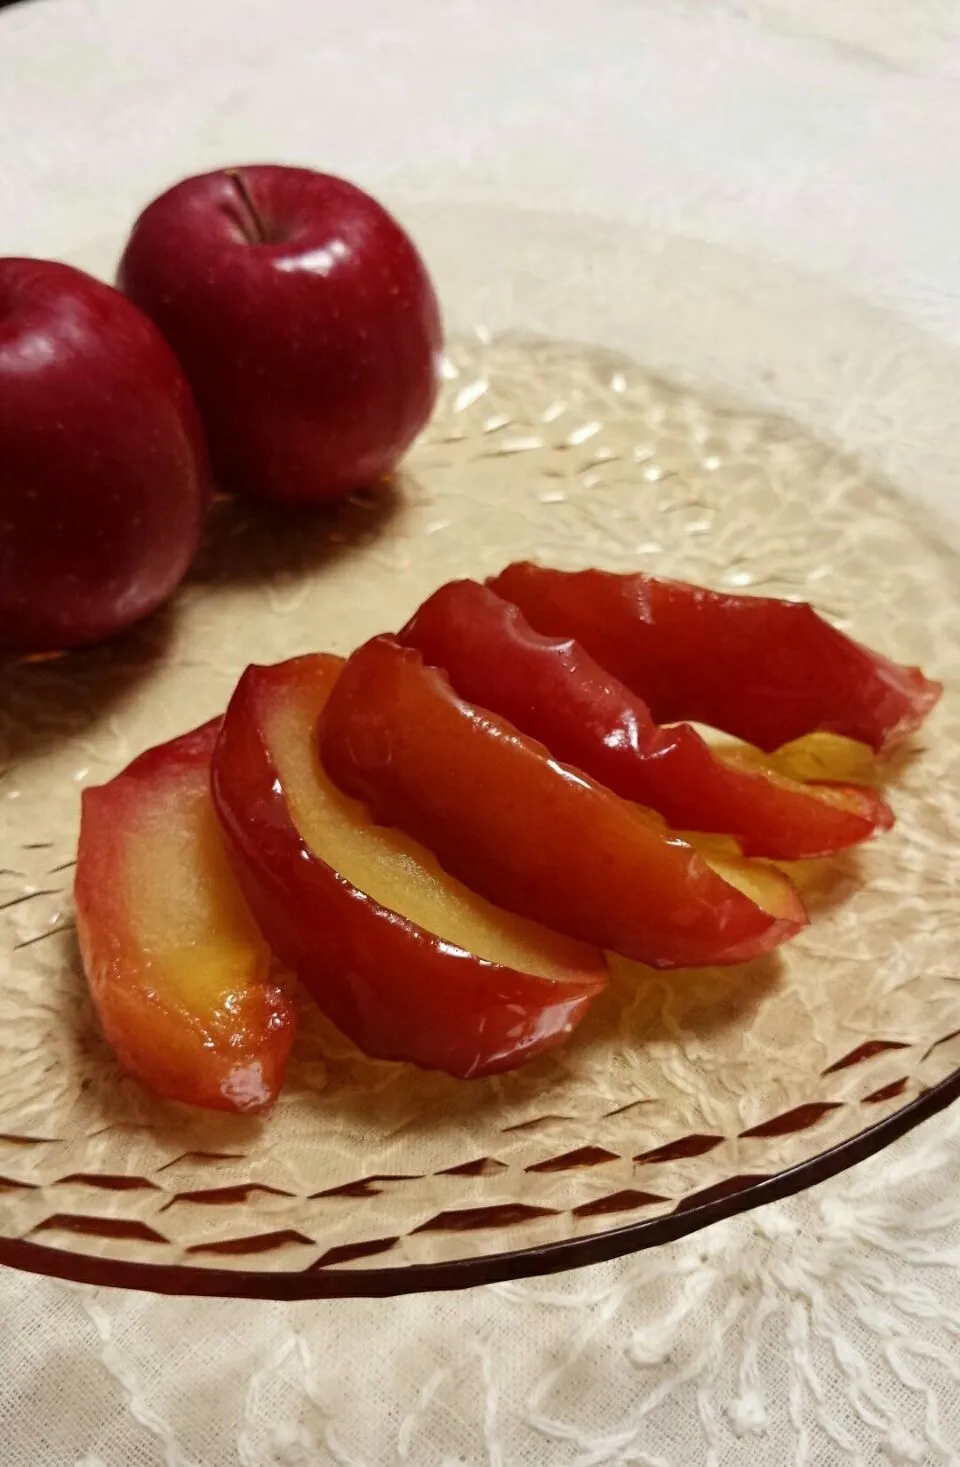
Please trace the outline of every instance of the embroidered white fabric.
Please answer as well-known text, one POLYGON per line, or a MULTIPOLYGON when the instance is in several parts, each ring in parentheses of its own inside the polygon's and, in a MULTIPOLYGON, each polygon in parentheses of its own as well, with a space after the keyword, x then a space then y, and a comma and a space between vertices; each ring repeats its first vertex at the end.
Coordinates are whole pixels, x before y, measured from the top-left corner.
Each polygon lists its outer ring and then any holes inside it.
POLYGON ((420 1467, 596 1467, 624 1463, 647 1467, 764 1463, 802 1467, 884 1463, 894 1466, 960 1462, 960 1196, 960 1139, 948 1121, 938 1121, 847 1176, 796 1199, 718 1226, 680 1244, 581 1272, 451 1295, 291 1305, 166 1299, 65 1286, 8 1273, 0 1284, 4 1323, 0 1417, 5 1463, 66 1467, 304 1467, 328 1463, 351 1467, 407 1461, 420 1467))
MULTIPOLYGON (((173 177, 219 161, 280 156, 341 170, 398 199, 456 200, 581 214, 692 237, 759 260, 814 276, 939 337, 945 361, 960 342, 960 201, 955 168, 960 131, 960 3, 944 0, 504 0, 358 0, 337 9, 308 0, 168 0, 156 8, 110 0, 43 0, 0 15, 0 103, 5 155, 0 250, 102 260, 140 202, 173 177)), ((0 1459, 5 1467, 374 1467, 405 1460, 423 1467, 694 1467, 960 1463, 960 1129, 949 1112, 862 1166, 809 1193, 648 1254, 565 1276, 444 1296, 291 1305, 164 1299, 77 1288, 7 1272, 0 1274, 0 1459)))

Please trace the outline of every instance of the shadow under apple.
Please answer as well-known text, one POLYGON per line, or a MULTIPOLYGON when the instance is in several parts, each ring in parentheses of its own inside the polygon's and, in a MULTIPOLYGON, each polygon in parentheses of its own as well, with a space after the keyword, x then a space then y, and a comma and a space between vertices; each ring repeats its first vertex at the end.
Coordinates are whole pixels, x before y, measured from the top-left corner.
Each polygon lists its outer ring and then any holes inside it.
POLYGON ((793 883, 812 921, 827 914, 847 901, 865 884, 860 850, 850 849, 832 856, 800 861, 776 863, 793 883))
POLYGON ((609 1042, 613 1036, 624 1045, 639 1045, 656 1040, 674 1040, 687 1031, 704 1036, 749 1022, 751 1013, 778 988, 783 972, 783 958, 775 952, 735 965, 660 971, 614 956, 610 958, 611 982, 595 1003, 570 1043, 580 1046, 609 1042))
POLYGON ((40 758, 50 746, 81 734, 87 736, 163 661, 172 638, 176 614, 173 603, 168 603, 147 618, 105 642, 67 651, 0 658, 0 777, 13 772, 19 760, 40 758))
POLYGON ((380 1131, 388 1115, 391 1135, 435 1125, 440 1116, 446 1126, 486 1111, 506 1116, 536 1096, 549 1111, 549 1095, 568 1091, 572 1070, 592 1061, 586 1051, 612 1045, 636 1047, 655 1039, 675 1039, 685 1030, 705 1034, 749 1021, 750 1013, 775 990, 781 979, 782 961, 776 953, 740 965, 663 973, 613 956, 610 961, 611 979, 608 988, 594 1000, 585 1019, 562 1046, 542 1053, 521 1067, 492 1077, 466 1081, 404 1063, 367 1058, 302 994, 299 1028, 287 1084, 302 1094, 312 1092, 318 1105, 380 1131))
MULTIPOLYGON (((80 734, 91 735, 97 724, 164 660, 176 627, 179 611, 177 595, 148 617, 103 643, 62 652, 0 657, 0 778, 23 758, 39 758, 50 745, 80 734)), ((370 489, 315 510, 295 512, 255 505, 219 494, 211 507, 201 546, 184 585, 214 587, 219 583, 257 584, 281 575, 313 573, 375 540, 395 519, 413 488, 403 476, 394 476, 370 489)))
POLYGON ((255 585, 276 577, 315 572, 379 538, 398 516, 409 494, 409 482, 404 475, 395 475, 367 489, 315 508, 294 510, 239 499, 219 493, 211 506, 201 546, 185 584, 206 586, 221 583, 255 585))
POLYGON ((439 1071, 422 1069, 408 1062, 370 1058, 339 1030, 298 986, 296 990, 298 1025, 285 1088, 300 1101, 308 1097, 317 1107, 376 1133, 386 1131, 393 1137, 412 1131, 436 1130, 441 1119, 444 1130, 483 1113, 503 1110, 506 1092, 516 1085, 543 1084, 555 1068, 548 1051, 517 1070, 467 1081, 439 1071))

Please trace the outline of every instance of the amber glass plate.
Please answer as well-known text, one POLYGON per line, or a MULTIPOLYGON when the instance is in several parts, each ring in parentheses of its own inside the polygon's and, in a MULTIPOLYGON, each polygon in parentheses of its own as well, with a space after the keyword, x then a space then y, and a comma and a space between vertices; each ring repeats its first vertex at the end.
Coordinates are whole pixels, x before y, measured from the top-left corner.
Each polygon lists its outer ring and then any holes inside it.
POLYGON ((440 410, 398 482, 318 519, 280 522, 218 502, 202 558, 175 607, 115 644, 67 657, 22 662, 4 669, 0 720, 0 1262, 71 1278, 168 1291, 288 1298, 456 1287, 583 1264, 672 1239, 723 1216, 793 1192, 872 1153, 960 1092, 957 809, 960 786, 960 566, 912 506, 852 460, 782 420, 719 405, 602 351, 546 340, 482 335, 453 342, 440 410), (858 853, 797 870, 813 922, 782 954, 738 968, 659 975, 626 963, 567 1048, 494 1080, 463 1082, 365 1058, 307 1003, 281 1103, 266 1121, 215 1117, 157 1101, 120 1072, 97 1030, 79 967, 70 892, 81 786, 107 779, 134 755, 221 710, 242 667, 321 647, 346 652, 371 633, 397 627, 429 590, 454 575, 482 576, 521 556, 573 567, 641 568, 729 588, 811 599, 843 628, 945 680, 948 692, 920 739, 883 772, 897 815, 896 830, 858 853))

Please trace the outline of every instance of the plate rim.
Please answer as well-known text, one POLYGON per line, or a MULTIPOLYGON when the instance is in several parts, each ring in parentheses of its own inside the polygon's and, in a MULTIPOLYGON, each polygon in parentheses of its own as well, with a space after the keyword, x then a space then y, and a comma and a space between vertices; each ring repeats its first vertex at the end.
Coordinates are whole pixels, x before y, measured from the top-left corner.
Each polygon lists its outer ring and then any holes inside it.
POLYGON ((690 1208, 681 1204, 671 1212, 600 1233, 494 1254, 485 1254, 439 1262, 376 1268, 314 1268, 296 1271, 228 1269, 187 1264, 167 1264, 111 1259, 20 1239, 0 1238, 0 1266, 82 1284, 174 1296, 233 1298, 285 1302, 340 1298, 379 1298, 457 1290, 557 1273, 602 1263, 677 1241, 716 1223, 800 1193, 868 1159, 960 1099, 960 1066, 895 1112, 829 1148, 779 1172, 763 1176, 723 1196, 690 1208))
MULTIPOLYGON (((251 1269, 111 1257, 38 1242, 28 1237, 0 1237, 0 1266, 80 1283, 167 1295, 289 1301, 328 1298, 386 1297, 471 1288, 490 1283, 543 1276, 593 1265, 679 1240, 713 1224, 800 1193, 876 1154, 960 1097, 960 1063, 949 1074, 882 1119, 789 1167, 769 1173, 746 1173, 726 1180, 726 1190, 689 1205, 679 1202, 670 1212, 640 1219, 589 1235, 434 1262, 375 1266, 313 1265, 296 1269, 251 1269)), ((821 425, 735 389, 721 396, 712 382, 708 393, 735 408, 799 426, 805 433, 835 447, 870 469, 908 507, 923 514, 929 529, 946 549, 954 549, 939 508, 913 495, 901 480, 865 454, 862 445, 836 444, 821 425)), ((621 347, 606 341, 591 347, 678 386, 689 384, 662 365, 651 367, 621 347)), ((576 338, 526 329, 521 334, 548 344, 588 346, 576 338)), ((511 335, 515 328, 495 333, 511 335)))

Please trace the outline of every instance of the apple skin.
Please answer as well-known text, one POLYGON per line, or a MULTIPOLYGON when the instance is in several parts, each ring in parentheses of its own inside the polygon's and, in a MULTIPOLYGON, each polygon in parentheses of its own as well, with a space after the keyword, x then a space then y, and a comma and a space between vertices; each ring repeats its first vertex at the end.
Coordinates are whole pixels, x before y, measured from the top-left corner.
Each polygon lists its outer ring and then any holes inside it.
POLYGON ((38 652, 63 649, 101 640, 147 615, 172 594, 196 552, 209 491, 209 472, 202 432, 188 385, 171 351, 153 324, 118 291, 67 265, 42 260, 0 259, 0 652, 38 652))
POLYGON ((285 965, 294 970, 316 1003, 365 1053, 378 1058, 405 1061, 467 1079, 511 1069, 563 1041, 586 1013, 592 998, 607 984, 607 970, 600 953, 593 953, 575 980, 563 982, 526 973, 475 956, 437 936, 356 888, 308 847, 293 820, 265 731, 271 704, 280 697, 296 699, 306 740, 312 740, 317 717, 343 666, 342 659, 314 653, 271 667, 252 666, 244 673, 231 700, 212 761, 212 793, 234 872, 259 926, 285 965))
POLYGON ((506 719, 458 699, 444 673, 423 663, 419 652, 383 635, 366 643, 349 658, 317 724, 320 759, 330 778, 347 795, 367 803, 374 820, 395 826, 434 852, 444 869, 489 901, 574 938, 658 968, 709 966, 743 961, 771 950, 806 925, 806 913, 788 880, 771 868, 739 862, 773 897, 768 911, 723 878, 695 849, 656 818, 552 758, 544 746, 520 734, 506 719))
POLYGON ((606 669, 646 702, 657 724, 686 720, 715 727, 768 752, 816 731, 834 733, 865 744, 878 753, 895 746, 920 726, 943 692, 941 684, 928 680, 919 668, 900 665, 856 642, 822 619, 808 603, 727 593, 637 573, 618 574, 596 570, 569 573, 521 561, 487 581, 494 591, 520 608, 528 622, 544 635, 572 637, 606 669))
POLYGON ((370 485, 391 471, 427 420, 436 398, 442 334, 438 306, 428 274, 411 240, 380 204, 350 182, 302 168, 254 164, 186 178, 148 205, 135 225, 119 266, 118 284, 160 327, 183 365, 199 404, 220 488, 275 503, 306 506, 370 485))
POLYGON ((445 671, 458 695, 504 716, 520 731, 544 744, 555 757, 583 771, 616 794, 659 812, 674 829, 732 834, 745 855, 787 860, 827 856, 892 825, 892 811, 875 791, 854 785, 800 783, 769 769, 742 766, 714 751, 691 725, 657 726, 644 702, 603 669, 571 638, 549 638, 534 632, 518 608, 480 584, 465 579, 442 586, 420 608, 397 639, 419 650, 425 661, 445 671))
POLYGON ((244 1113, 269 1111, 281 1086, 295 1030, 293 1003, 270 978, 270 955, 230 874, 210 800, 208 771, 221 720, 217 720, 143 754, 107 784, 84 790, 75 889, 78 934, 89 990, 105 1035, 125 1069, 164 1098, 205 1108, 244 1113), (165 947, 145 937, 137 900, 145 896, 160 911, 165 947), (183 919, 176 886, 188 881, 193 913, 183 919), (178 942, 178 917, 190 927, 178 942), (157 836, 170 838, 161 854, 157 836))

